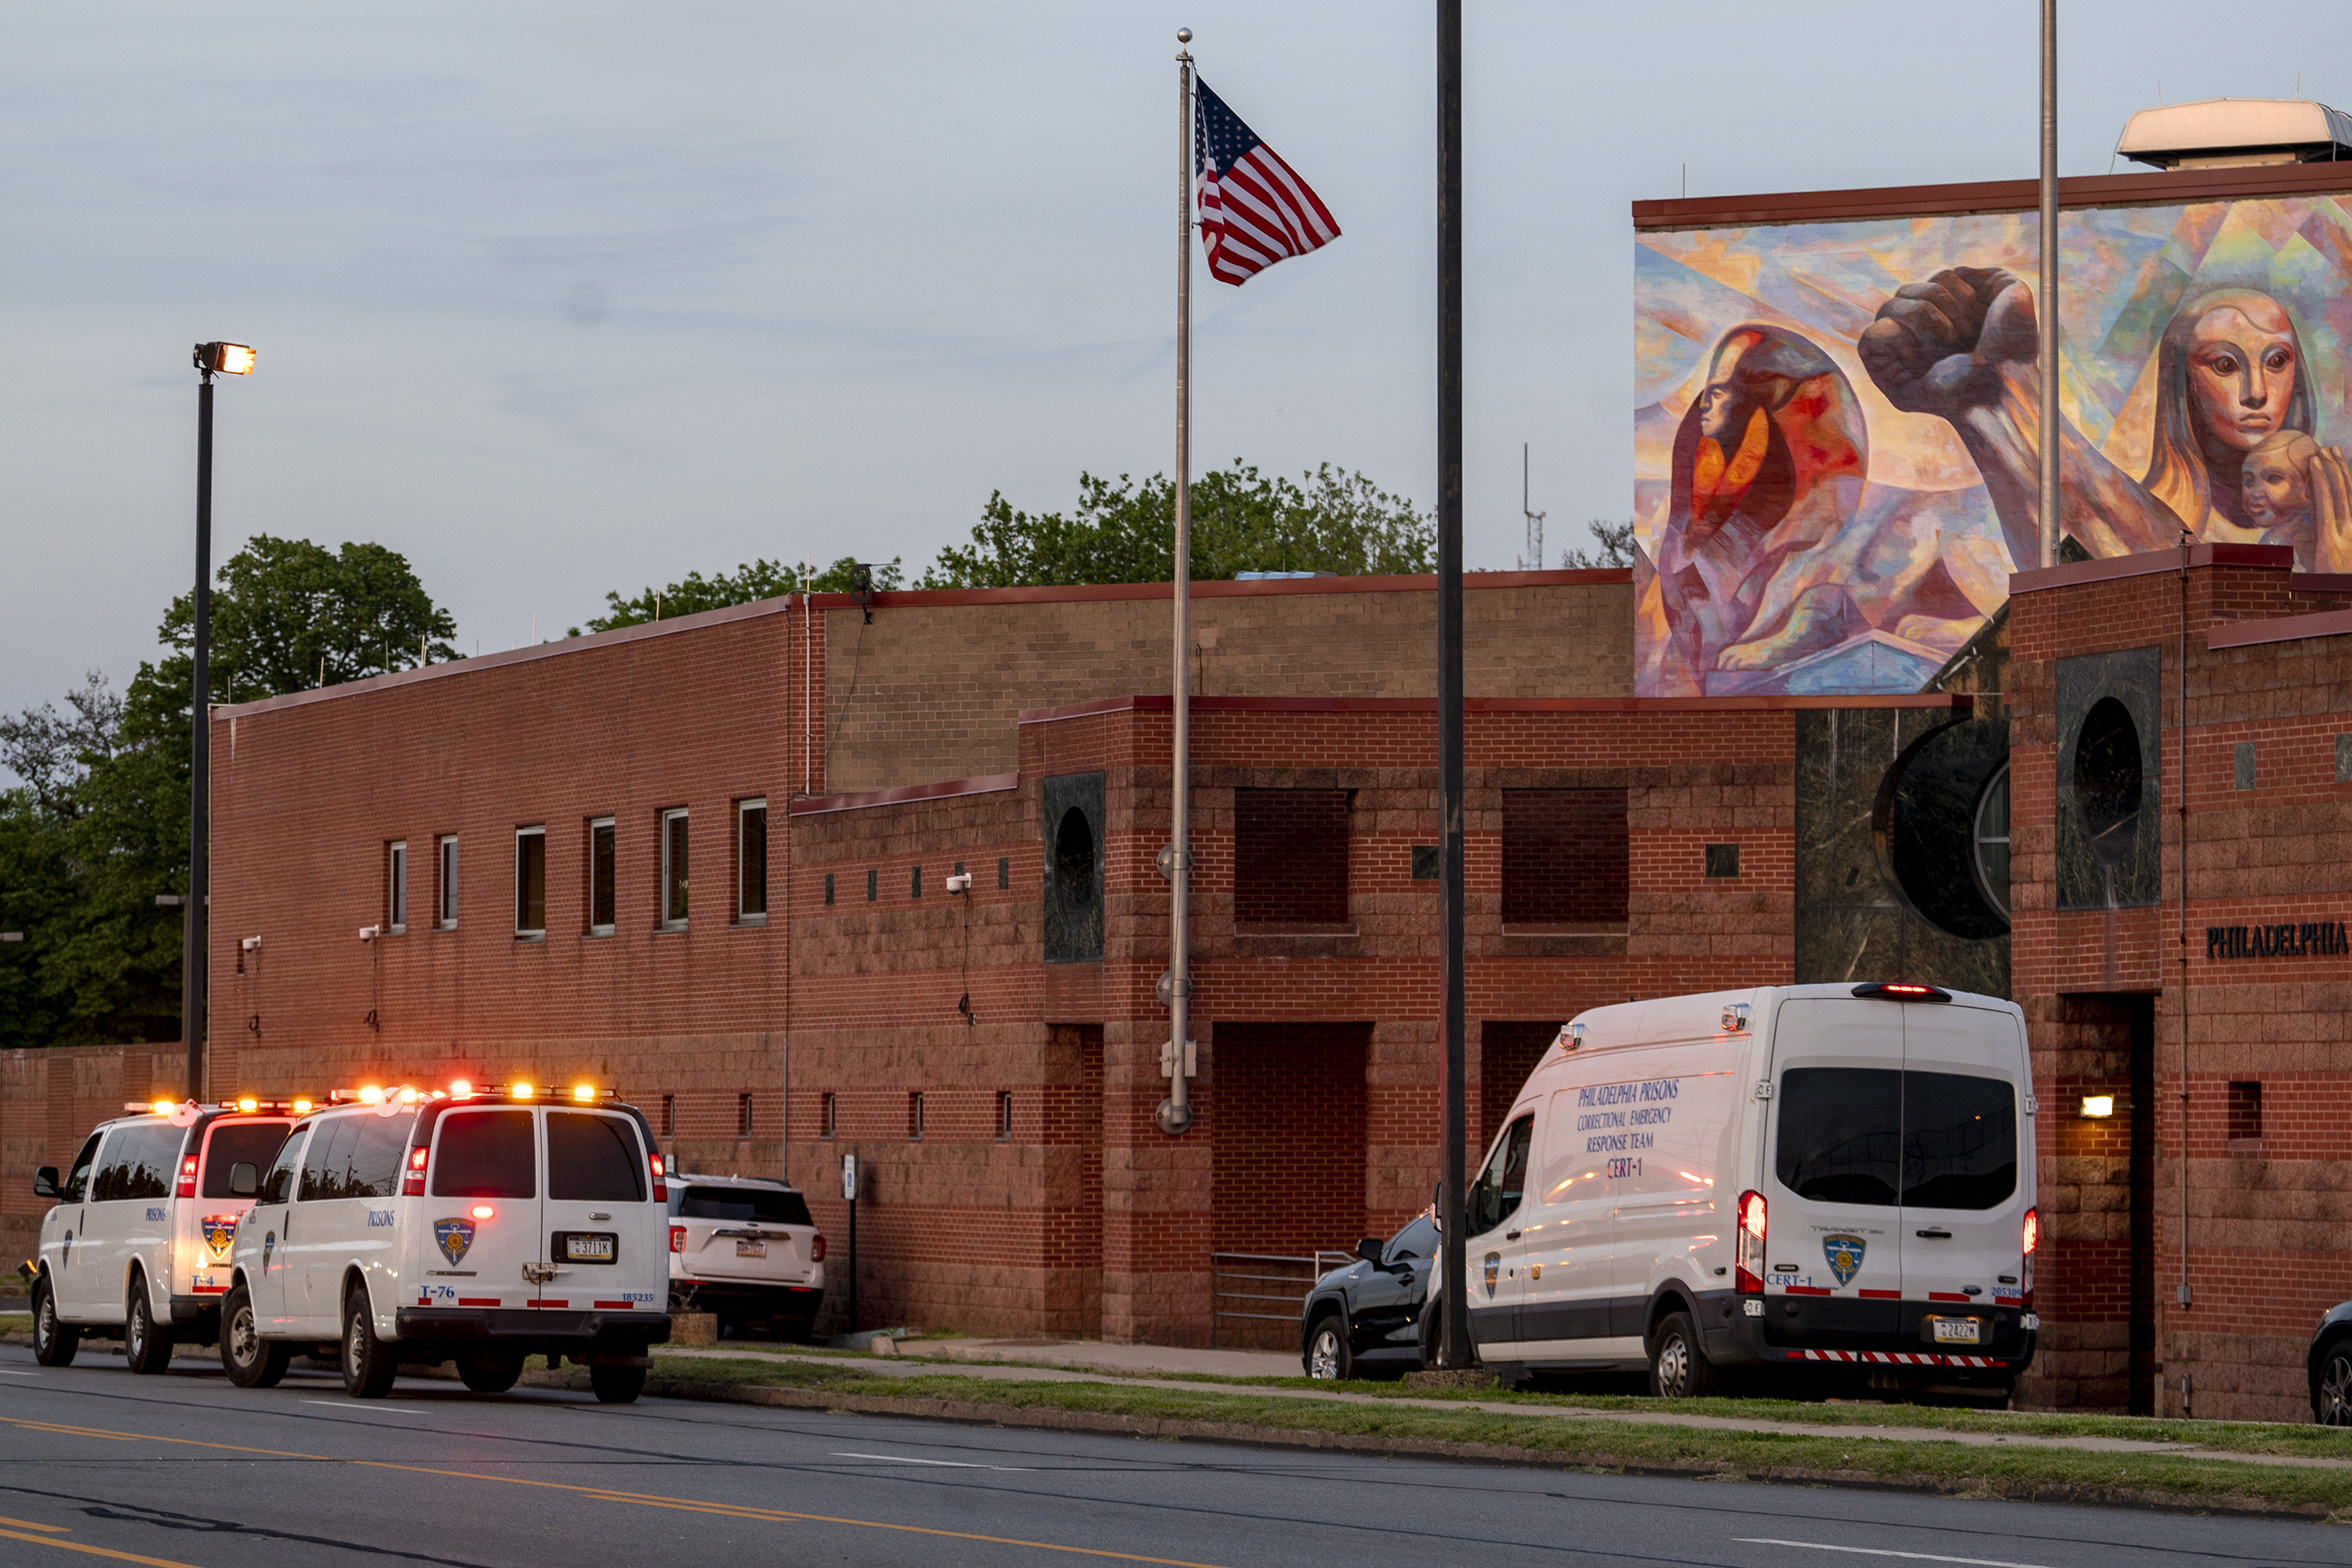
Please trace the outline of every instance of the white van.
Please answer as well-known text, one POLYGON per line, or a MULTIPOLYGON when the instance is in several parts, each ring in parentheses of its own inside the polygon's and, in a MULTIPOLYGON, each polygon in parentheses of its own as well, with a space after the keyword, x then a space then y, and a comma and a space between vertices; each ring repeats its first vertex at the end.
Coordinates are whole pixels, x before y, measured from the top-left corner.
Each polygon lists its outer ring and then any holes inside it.
POLYGON ((61 1184, 55 1166, 36 1172, 35 1194, 58 1200, 43 1218, 32 1297, 37 1361, 50 1367, 70 1364, 83 1337, 121 1338, 131 1371, 150 1374, 165 1371, 176 1342, 208 1343, 216 1338, 231 1242, 251 1199, 231 1194, 231 1173, 236 1163, 267 1163, 275 1156, 294 1117, 289 1110, 250 1100, 214 1108, 160 1101, 103 1123, 88 1137, 61 1184))
POLYGON ((2038 1329, 2032 1275, 2038 1232, 2031 1074, 2021 1009, 2008 1001, 1899 983, 1756 988, 1597 1007, 1569 1023, 1519 1094, 1469 1195, 1466 1255, 1473 1336, 1484 1362, 1506 1370, 1648 1369, 1654 1394, 1689 1397, 1714 1392, 1724 1366, 1865 1368, 1877 1386, 1969 1384, 1998 1393, 2031 1363, 2038 1329))
POLYGON ((588 1092, 546 1103, 530 1084, 477 1094, 461 1083, 449 1091, 370 1090, 374 1100, 324 1110, 298 1122, 265 1175, 237 1173, 258 1188, 254 1207, 236 1237, 220 1340, 223 1365, 239 1387, 275 1384, 298 1352, 340 1357, 346 1389, 357 1398, 389 1393, 397 1363, 455 1361, 467 1387, 484 1393, 510 1388, 531 1353, 585 1363, 599 1401, 627 1404, 643 1391, 650 1344, 668 1340, 665 1177, 657 1147, 639 1111, 588 1092))

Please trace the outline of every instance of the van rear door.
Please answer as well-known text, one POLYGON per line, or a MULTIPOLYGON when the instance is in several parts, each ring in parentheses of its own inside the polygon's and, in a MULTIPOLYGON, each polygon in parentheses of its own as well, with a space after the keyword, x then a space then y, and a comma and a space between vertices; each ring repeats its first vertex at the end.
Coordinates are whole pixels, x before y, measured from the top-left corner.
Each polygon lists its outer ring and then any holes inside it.
POLYGON ((444 1111, 435 1124, 427 1198, 410 1201, 409 1215, 422 1216, 421 1257, 424 1264, 419 1296, 436 1307, 522 1308, 541 1298, 541 1212, 537 1111, 528 1107, 464 1106, 444 1111))
POLYGON ((234 1167, 240 1163, 252 1166, 257 1184, 269 1169, 283 1144, 291 1117, 252 1118, 214 1120, 204 1131, 194 1199, 179 1201, 174 1222, 176 1269, 171 1287, 175 1292, 214 1297, 225 1293, 229 1279, 229 1265, 237 1226, 255 1204, 252 1195, 238 1197, 230 1191, 234 1167))
POLYGON ((650 1161, 633 1117, 612 1111, 550 1107, 544 1111, 547 1183, 542 1208, 541 1264, 547 1282, 530 1304, 569 1310, 659 1310, 667 1298, 666 1206, 650 1203, 650 1161))
POLYGON ((2023 1216, 2030 1201, 2030 1181, 2021 1157, 2026 1050, 2017 1021, 2005 1012, 1956 1005, 1905 1004, 1906 1058, 1901 1226, 1904 1299, 1916 1323, 1902 1325, 1926 1349, 1966 1355, 1991 1353, 1996 1302, 2014 1311, 2020 1305, 2023 1216))
POLYGON ((1903 1292, 1899 1194, 1904 1055, 1902 1003, 1840 998, 1791 998, 1780 1004, 1774 1026, 1773 1073, 1765 1180, 1767 1237, 1765 1296, 1813 1299, 1791 1314, 1774 1307, 1766 1319, 1768 1339, 1788 1346, 1841 1347, 1896 1333, 1903 1292))

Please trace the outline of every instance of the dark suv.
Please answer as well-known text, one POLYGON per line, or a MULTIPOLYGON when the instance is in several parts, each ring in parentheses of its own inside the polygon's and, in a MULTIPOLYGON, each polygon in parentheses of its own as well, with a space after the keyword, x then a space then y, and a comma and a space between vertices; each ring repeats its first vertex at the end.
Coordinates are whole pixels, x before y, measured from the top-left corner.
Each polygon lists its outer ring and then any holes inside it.
POLYGON ((2352 1300, 2337 1305, 2325 1314, 2312 1340, 2307 1355, 2307 1373, 2314 1419, 2319 1424, 2338 1426, 2352 1426, 2352 1300))
POLYGON ((1439 1228, 1426 1212, 1409 1222, 1384 1244, 1370 1237, 1358 1243, 1358 1263, 1322 1275, 1310 1292, 1302 1310, 1302 1364, 1310 1379, 1345 1379, 1361 1373, 1400 1373, 1421 1367, 1420 1319, 1439 1242, 1439 1228))

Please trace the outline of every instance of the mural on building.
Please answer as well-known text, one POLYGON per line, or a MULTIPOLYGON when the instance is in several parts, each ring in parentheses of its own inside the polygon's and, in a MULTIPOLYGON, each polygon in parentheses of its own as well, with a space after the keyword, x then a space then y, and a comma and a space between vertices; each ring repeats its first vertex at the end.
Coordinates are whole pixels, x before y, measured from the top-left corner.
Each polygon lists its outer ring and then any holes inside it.
MULTIPOLYGON (((1637 235, 1635 352, 1637 689, 1643 696, 1894 692, 1917 690, 2005 600, 2010 572, 2039 563, 2035 214, 2000 214, 1658 232, 1637 235)), ((2096 557, 2177 546, 2184 523, 2200 541, 2291 543, 2304 570, 2352 571, 2352 196, 2319 196, 2063 213, 2061 475, 2065 554, 2096 557)))

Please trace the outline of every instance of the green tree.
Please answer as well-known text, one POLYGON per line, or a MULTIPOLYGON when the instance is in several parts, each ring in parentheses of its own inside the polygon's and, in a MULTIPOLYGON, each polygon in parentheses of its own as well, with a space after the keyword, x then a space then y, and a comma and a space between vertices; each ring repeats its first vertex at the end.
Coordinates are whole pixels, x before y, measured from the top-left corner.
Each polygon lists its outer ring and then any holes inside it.
POLYGON ((1633 556, 1633 522, 1615 523, 1601 519, 1591 519, 1587 525, 1598 547, 1589 551, 1580 547, 1564 550, 1561 563, 1563 569, 1622 568, 1632 566, 1633 556))
MULTIPOLYGON (((649 586, 625 599, 616 591, 607 591, 607 613, 586 621, 586 631, 601 632, 800 592, 803 585, 799 571, 787 564, 760 558, 739 567, 733 574, 720 573, 706 580, 698 572, 689 572, 684 579, 657 589, 649 586)), ((811 576, 807 585, 813 593, 841 593, 852 590, 852 574, 859 563, 854 557, 844 557, 811 576)), ((902 586, 903 570, 899 557, 874 564, 874 587, 887 591, 902 586)), ((583 628, 574 626, 567 635, 580 637, 583 628)))
MULTIPOLYGON (((1280 476, 1269 479, 1236 459, 1231 468, 1203 474, 1191 486, 1192 578, 1226 579, 1244 570, 1319 572, 1346 575, 1422 573, 1433 570, 1435 521, 1407 500, 1383 492, 1362 474, 1343 474, 1326 463, 1297 483, 1280 476)), ((968 547, 945 548, 919 584, 928 588, 1124 583, 1166 580, 1173 574, 1174 482, 1158 473, 1139 482, 1123 474, 1116 482, 1082 473, 1074 514, 1020 512, 999 492, 992 494, 968 547)))

